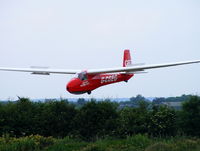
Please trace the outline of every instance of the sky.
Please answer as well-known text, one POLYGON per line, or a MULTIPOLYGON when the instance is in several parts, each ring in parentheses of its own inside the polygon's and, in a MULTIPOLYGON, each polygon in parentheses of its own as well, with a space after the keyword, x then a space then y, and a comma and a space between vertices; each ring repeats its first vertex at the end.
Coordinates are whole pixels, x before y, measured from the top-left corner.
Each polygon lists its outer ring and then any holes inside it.
MULTIPOLYGON (((149 64, 193 60, 200 59, 200 0, 169 0, 165 1, 157 0, 153 0, 149 1, 145 0, 108 0, 95 1, 93 0, 59 0, 55 1, 51 0, 0 0, 0 67, 17 67, 46 66, 51 68, 72 69, 92 69, 116 67, 122 66, 123 49, 131 49, 132 62, 149 64)), ((74 76, 70 75, 53 75, 48 76, 32 75, 28 73, 8 72, 0 71, 0 100, 10 99, 12 100, 18 97, 28 97, 32 99, 41 98, 77 98, 81 97, 90 98, 112 98, 131 97, 140 94, 147 97, 161 97, 178 96, 184 94, 189 94, 200 95, 200 64, 195 64, 183 66, 150 70, 145 74, 137 74, 127 83, 124 82, 106 86, 97 89, 90 95, 85 94, 77 96, 66 92, 66 84, 74 76)))

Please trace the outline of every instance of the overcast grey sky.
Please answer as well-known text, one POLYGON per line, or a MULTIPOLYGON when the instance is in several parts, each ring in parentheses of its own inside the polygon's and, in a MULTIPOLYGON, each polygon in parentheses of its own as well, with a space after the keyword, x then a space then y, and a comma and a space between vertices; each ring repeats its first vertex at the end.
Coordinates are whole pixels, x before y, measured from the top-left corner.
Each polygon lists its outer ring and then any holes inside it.
MULTIPOLYGON (((5 67, 16 67, 47 66, 53 68, 80 69, 114 67, 122 65, 122 60, 123 50, 127 48, 131 50, 133 63, 160 63, 200 59, 200 0, 169 0, 165 1, 159 0, 142 0, 138 1, 134 0, 103 0, 99 1, 91 0, 75 0, 71 1, 67 0, 0 0, 0 66, 5 67)), ((151 70, 147 71, 150 73, 136 75, 127 83, 120 83, 103 87, 93 91, 90 96, 86 95, 75 96, 65 91, 66 83, 74 76, 68 75, 35 76, 27 73, 7 72, 0 72, 0 99, 15 99, 17 95, 25 97, 36 98, 73 97, 99 97, 103 98, 112 97, 130 97, 139 94, 146 96, 175 96, 185 94, 200 94, 199 78, 200 76, 200 64, 189 65, 169 68, 151 70)))

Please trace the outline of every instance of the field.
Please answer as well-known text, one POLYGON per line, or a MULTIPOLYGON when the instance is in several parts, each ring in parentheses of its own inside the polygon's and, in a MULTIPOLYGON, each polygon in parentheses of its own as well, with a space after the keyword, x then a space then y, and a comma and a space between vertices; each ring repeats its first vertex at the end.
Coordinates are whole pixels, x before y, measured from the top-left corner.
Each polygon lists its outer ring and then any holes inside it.
POLYGON ((61 139, 57 139, 50 137, 43 137, 38 135, 34 135, 18 138, 9 137, 9 135, 5 135, 0 138, 0 150, 3 151, 200 151, 200 139, 180 137, 162 138, 163 139, 155 138, 149 138, 145 135, 138 134, 134 136, 123 139, 114 139, 110 138, 100 139, 94 142, 88 142, 72 139, 68 137, 61 139))
POLYGON ((200 96, 191 96, 188 100, 183 103, 181 110, 176 110, 170 107, 163 105, 156 105, 153 103, 143 101, 139 101, 138 108, 131 107, 119 108, 119 104, 108 101, 98 101, 92 100, 84 103, 80 106, 71 104, 67 101, 63 100, 59 101, 37 102, 32 102, 26 98, 22 98, 15 102, 0 103, 0 151, 200 151, 200 96))

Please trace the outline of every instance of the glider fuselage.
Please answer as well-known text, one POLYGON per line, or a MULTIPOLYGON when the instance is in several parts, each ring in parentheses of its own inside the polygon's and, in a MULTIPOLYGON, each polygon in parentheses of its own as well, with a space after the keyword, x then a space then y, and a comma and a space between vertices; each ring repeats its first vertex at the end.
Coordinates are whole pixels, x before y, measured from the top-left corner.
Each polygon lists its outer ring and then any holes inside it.
POLYGON ((119 82, 123 81, 127 82, 134 74, 128 73, 124 73, 106 74, 87 74, 87 72, 82 72, 78 74, 78 76, 69 81, 69 82, 66 87, 67 91, 73 94, 81 94, 86 93, 90 94, 91 92, 92 91, 97 88, 102 86, 119 82))

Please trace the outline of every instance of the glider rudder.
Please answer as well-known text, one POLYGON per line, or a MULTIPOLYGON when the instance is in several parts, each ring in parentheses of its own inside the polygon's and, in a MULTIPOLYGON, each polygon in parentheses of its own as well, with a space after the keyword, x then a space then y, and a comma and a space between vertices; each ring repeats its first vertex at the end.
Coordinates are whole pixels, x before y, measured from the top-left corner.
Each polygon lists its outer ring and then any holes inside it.
POLYGON ((124 51, 123 63, 123 67, 126 67, 132 64, 130 52, 131 51, 127 49, 125 50, 124 51))

